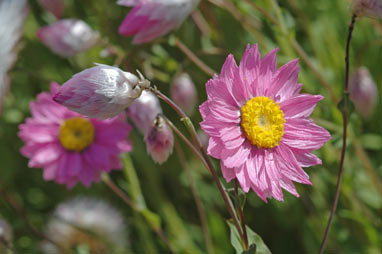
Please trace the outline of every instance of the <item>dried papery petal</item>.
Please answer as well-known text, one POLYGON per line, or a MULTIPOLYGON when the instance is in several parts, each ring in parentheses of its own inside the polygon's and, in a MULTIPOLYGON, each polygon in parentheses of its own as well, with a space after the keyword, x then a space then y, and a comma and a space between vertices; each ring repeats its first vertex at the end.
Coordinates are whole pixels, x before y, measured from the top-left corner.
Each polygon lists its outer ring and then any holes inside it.
POLYGON ((72 56, 87 50, 94 46, 99 40, 99 34, 95 31, 87 24, 84 21, 76 19, 62 19, 51 25, 39 28, 37 35, 40 40, 55 53, 61 56, 66 57, 72 56))
POLYGON ((380 19, 382 18, 382 0, 353 0, 353 9, 354 13, 358 16, 363 16, 371 18, 380 19))
POLYGON ((62 86, 53 98, 55 101, 67 107, 71 110, 90 117, 96 117, 101 119, 116 116, 137 99, 141 95, 142 91, 150 85, 149 81, 140 79, 135 75, 131 73, 123 71, 116 67, 98 64, 97 66, 85 70, 76 74, 62 86))
POLYGON ((162 113, 162 109, 158 98, 151 92, 146 90, 142 92, 141 96, 134 101, 128 108, 128 114, 130 118, 141 133, 145 134, 151 126, 154 120, 158 114, 162 113))
POLYGON ((350 95, 351 99, 354 103, 357 110, 363 117, 367 118, 371 116, 377 104, 378 96, 378 89, 374 81, 366 67, 359 67, 354 73, 351 78, 350 83, 350 95))
POLYGON ((117 4, 125 6, 134 7, 130 12, 122 23, 119 28, 119 33, 125 36, 130 36, 134 35, 133 43, 136 44, 145 43, 151 41, 156 38, 166 34, 172 30, 180 26, 183 22, 196 7, 200 0, 179 0, 175 1, 171 0, 163 0, 159 1, 155 0, 119 0, 117 4))
POLYGON ((195 109, 195 108, 197 101, 197 93, 195 85, 191 79, 191 78, 187 73, 183 73, 179 75, 174 79, 174 80, 171 87, 171 97, 175 103, 181 107, 185 112, 187 114, 192 114, 192 113, 195 109))
POLYGON ((174 144, 174 139, 173 134, 171 129, 166 122, 166 121, 162 116, 158 115, 154 120, 151 127, 147 132, 145 136, 145 139, 147 151, 151 156, 155 162, 161 164, 165 162, 172 153, 174 144))
POLYGON ((61 18, 62 15, 64 10, 64 4, 65 0, 39 0, 40 5, 53 14, 57 19, 61 18))

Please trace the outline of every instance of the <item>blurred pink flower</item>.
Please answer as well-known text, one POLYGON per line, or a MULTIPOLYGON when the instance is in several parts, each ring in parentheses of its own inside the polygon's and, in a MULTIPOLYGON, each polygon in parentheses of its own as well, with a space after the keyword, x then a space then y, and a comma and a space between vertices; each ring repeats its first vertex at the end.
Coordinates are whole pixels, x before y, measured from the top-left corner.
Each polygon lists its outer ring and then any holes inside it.
POLYGON ((40 5, 53 14, 57 19, 61 18, 62 15, 64 10, 64 4, 65 0, 39 0, 40 5))
POLYGON ((353 12, 359 16, 365 16, 370 18, 381 19, 382 17, 382 0, 352 0, 353 2, 353 12))
POLYGON ((330 139, 330 134, 324 129, 316 125, 309 117, 318 101, 324 98, 319 95, 300 94, 302 84, 298 83, 299 66, 296 59, 277 69, 276 54, 277 48, 261 59, 257 45, 247 46, 238 68, 232 54, 228 56, 221 70, 220 76, 216 75, 206 83, 206 87, 208 98, 200 107, 202 117, 201 128, 210 136, 208 148, 208 153, 219 160, 224 178, 228 181, 236 178, 245 192, 251 189, 266 202, 268 197, 273 197, 279 201, 283 200, 282 188, 299 197, 292 181, 306 184, 310 184, 309 177, 302 168, 322 163, 320 159, 311 152, 319 148, 330 139))
POLYGON ((159 100, 156 95, 149 91, 143 91, 140 97, 135 100, 128 108, 128 115, 129 117, 140 132, 144 134, 150 129, 154 119, 156 118, 158 114, 162 113, 162 109, 159 100))
POLYGON ((62 85, 58 92, 54 95, 53 100, 67 107, 71 110, 90 117, 96 117, 102 119, 116 116, 132 103, 133 101, 141 95, 142 90, 150 85, 149 81, 139 78, 133 74, 112 66, 97 64, 97 66, 87 69, 79 73, 75 74, 72 78, 62 85))
POLYGON ((190 115, 194 111, 197 101, 197 93, 196 88, 190 76, 186 73, 182 73, 176 77, 172 83, 171 90, 171 97, 175 103, 179 105, 185 112, 185 113, 190 115))
POLYGON ((117 4, 125 6, 130 6, 134 7, 127 16, 119 28, 119 33, 125 36, 130 36, 134 35, 133 44, 145 43, 163 35, 180 26, 183 22, 196 7, 199 1, 200 0, 123 0, 119 0, 117 4))
POLYGON ((159 115, 153 120, 151 128, 146 132, 145 139, 147 151, 150 154, 154 161, 160 164, 164 163, 172 153, 174 144, 174 140, 172 130, 168 125, 163 117, 159 115))
POLYGON ((361 67, 355 71, 355 72, 352 76, 350 82, 350 95, 351 99, 354 103, 356 108, 363 117, 367 118, 371 116, 376 106, 378 97, 378 91, 377 87, 368 70, 366 67, 361 67))
POLYGON ((40 40, 55 53, 61 56, 66 57, 72 56, 89 49, 95 45, 99 40, 99 34, 95 31, 87 24, 84 21, 76 19, 62 19, 51 25, 39 28, 37 35, 40 40))
POLYGON ((93 181, 99 181, 101 173, 122 168, 118 155, 123 152, 127 152, 131 150, 131 143, 126 139, 132 127, 125 120, 125 114, 121 114, 111 119, 104 120, 90 119, 71 111, 56 103, 52 99, 52 95, 56 93, 59 88, 58 83, 52 83, 50 93, 46 92, 40 93, 37 97, 37 101, 30 104, 32 117, 27 119, 25 123, 19 126, 19 136, 25 143, 24 147, 21 149, 21 153, 30 159, 28 165, 29 167, 38 168, 43 168, 43 178, 46 180, 53 180, 61 184, 66 184, 68 188, 73 187, 77 182, 81 181, 85 186, 89 187, 93 181))

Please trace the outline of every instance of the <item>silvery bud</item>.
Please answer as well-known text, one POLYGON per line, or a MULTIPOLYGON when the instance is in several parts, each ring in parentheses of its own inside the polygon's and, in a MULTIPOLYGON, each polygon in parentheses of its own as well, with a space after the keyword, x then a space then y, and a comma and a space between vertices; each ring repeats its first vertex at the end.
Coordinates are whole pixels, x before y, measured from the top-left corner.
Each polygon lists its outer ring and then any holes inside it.
POLYGON ((194 84, 190 77, 187 73, 183 73, 179 75, 174 79, 174 80, 171 87, 171 97, 175 103, 181 107, 185 112, 186 114, 190 114, 194 111, 197 101, 197 92, 194 84))

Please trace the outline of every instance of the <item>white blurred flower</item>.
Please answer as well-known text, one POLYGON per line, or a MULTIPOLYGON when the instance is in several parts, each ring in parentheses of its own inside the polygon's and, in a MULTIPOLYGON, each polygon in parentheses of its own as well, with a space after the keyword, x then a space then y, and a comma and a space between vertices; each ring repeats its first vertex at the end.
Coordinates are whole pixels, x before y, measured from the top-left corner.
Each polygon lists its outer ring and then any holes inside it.
POLYGON ((12 229, 9 224, 5 221, 1 219, 0 220, 0 254, 7 254, 12 252, 10 252, 10 248, 12 245, 12 240, 13 236, 12 229))
POLYGON ((27 12, 27 4, 26 0, 0 0, 0 114, 2 107, 3 103, 3 99, 8 88, 10 81, 8 75, 8 73, 15 61, 17 57, 17 51, 15 47, 20 39, 22 34, 22 29, 25 19, 27 12))
MULTIPOLYGON (((97 199, 81 197, 67 201, 59 205, 55 211, 45 230, 45 234, 49 236, 51 240, 60 245, 72 250, 82 246, 87 246, 89 253, 98 253, 102 254, 119 253, 126 247, 127 243, 124 220, 120 212, 105 202, 97 199)), ((61 250, 54 245, 48 242, 43 242, 42 247, 43 252, 47 254, 59 254, 61 250)))

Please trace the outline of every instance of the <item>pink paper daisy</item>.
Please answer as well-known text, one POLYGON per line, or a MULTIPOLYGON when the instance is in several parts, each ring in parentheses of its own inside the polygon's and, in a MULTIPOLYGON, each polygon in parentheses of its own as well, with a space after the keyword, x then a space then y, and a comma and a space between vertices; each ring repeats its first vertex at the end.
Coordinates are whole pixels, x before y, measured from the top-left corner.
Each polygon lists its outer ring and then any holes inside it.
POLYGON ((229 182, 236 177, 245 193, 252 189, 266 202, 268 197, 273 197, 278 200, 283 201, 282 188, 299 197, 292 181, 310 185, 309 176, 301 168, 321 164, 321 160, 311 152, 318 149, 330 139, 330 134, 324 129, 316 125, 309 117, 318 101, 323 99, 321 95, 300 94, 302 84, 298 84, 298 75, 299 71, 298 60, 294 60, 277 69, 276 56, 277 48, 261 59, 256 43, 255 45, 247 48, 238 67, 232 55, 228 56, 221 70, 220 76, 215 75, 206 85, 208 99, 199 107, 203 120, 201 124, 202 129, 210 136, 208 148, 208 153, 219 160, 224 178, 229 182))
POLYGON ((121 169, 122 166, 118 156, 122 152, 126 152, 131 150, 131 145, 127 137, 132 128, 125 120, 125 115, 121 114, 113 118, 105 120, 91 119, 69 110, 65 107, 54 102, 52 98, 59 88, 59 84, 52 82, 50 93, 45 92, 38 94, 36 102, 31 102, 30 106, 32 117, 27 119, 25 124, 19 126, 19 136, 25 143, 24 147, 21 149, 21 153, 30 159, 28 166, 35 168, 44 168, 43 176, 45 180, 53 180, 61 184, 66 184, 68 188, 72 187, 80 180, 85 186, 89 187, 93 181, 99 181, 101 173, 110 171, 113 169, 121 169))
POLYGON ((133 41, 134 44, 139 44, 148 42, 160 36, 164 35, 180 26, 198 4, 199 0, 122 0, 118 0, 119 5, 134 7, 127 16, 119 28, 119 33, 125 36, 130 36, 135 35, 133 41))

